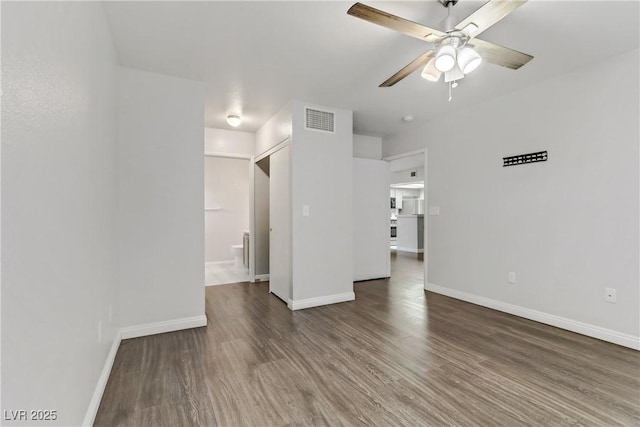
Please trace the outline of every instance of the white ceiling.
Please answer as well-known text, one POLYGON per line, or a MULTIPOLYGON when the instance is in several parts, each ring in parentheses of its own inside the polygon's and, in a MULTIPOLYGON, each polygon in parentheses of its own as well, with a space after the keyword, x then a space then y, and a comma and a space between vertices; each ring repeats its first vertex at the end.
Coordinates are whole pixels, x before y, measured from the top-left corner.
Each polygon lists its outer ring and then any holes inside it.
MULTIPOLYGON (((354 2, 332 1, 275 2, 270 1, 156 2, 109 2, 105 4, 121 64, 133 68, 203 81, 206 85, 206 127, 229 128, 225 121, 227 113, 240 112, 245 120, 239 130, 254 132, 290 100, 294 99, 354 110, 354 132, 377 136, 392 134, 443 114, 522 88, 564 72, 637 48, 639 44, 639 1, 531 0, 481 35, 482 39, 533 55, 534 59, 517 72, 487 63, 459 83, 452 102, 447 102, 447 86, 443 83, 434 84, 421 79, 418 71, 391 88, 377 88, 380 83, 428 49, 426 43, 347 15, 346 11, 354 2), (409 113, 416 118, 411 124, 402 123, 401 117, 409 113)), ((434 1, 365 2, 363 3, 435 28, 446 15, 446 9, 434 1)), ((460 0, 453 10, 461 20, 482 5, 484 1, 460 0)))

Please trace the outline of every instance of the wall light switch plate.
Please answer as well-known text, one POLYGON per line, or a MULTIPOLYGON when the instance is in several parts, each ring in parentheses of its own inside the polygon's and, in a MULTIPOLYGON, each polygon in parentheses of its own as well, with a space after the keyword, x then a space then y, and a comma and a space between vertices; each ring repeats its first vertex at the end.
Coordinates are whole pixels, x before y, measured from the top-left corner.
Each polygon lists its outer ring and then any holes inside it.
POLYGON ((440 215, 440 207, 438 206, 430 206, 428 209, 428 214, 432 216, 436 216, 440 215))
POLYGON ((303 205, 302 214, 302 215, 306 217, 310 216, 310 209, 309 205, 303 205))
POLYGON ((516 282, 516 273, 514 272, 509 272, 508 275, 508 282, 512 284, 515 284, 516 282))

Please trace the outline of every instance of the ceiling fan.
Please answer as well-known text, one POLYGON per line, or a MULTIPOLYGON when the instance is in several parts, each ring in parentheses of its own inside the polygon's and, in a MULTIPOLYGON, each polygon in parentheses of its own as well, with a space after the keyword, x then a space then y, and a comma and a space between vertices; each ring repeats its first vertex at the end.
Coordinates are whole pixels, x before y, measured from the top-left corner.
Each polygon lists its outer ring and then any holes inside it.
POLYGON ((456 25, 451 12, 458 0, 437 0, 449 11, 444 24, 445 31, 433 29, 357 2, 348 10, 348 14, 367 21, 424 41, 431 44, 431 48, 378 86, 389 88, 425 64, 421 77, 431 81, 439 81, 441 74, 444 74, 444 81, 450 84, 449 89, 457 86, 457 81, 477 68, 483 59, 490 63, 513 69, 517 69, 529 62, 533 56, 475 38, 528 0, 491 0, 456 25))

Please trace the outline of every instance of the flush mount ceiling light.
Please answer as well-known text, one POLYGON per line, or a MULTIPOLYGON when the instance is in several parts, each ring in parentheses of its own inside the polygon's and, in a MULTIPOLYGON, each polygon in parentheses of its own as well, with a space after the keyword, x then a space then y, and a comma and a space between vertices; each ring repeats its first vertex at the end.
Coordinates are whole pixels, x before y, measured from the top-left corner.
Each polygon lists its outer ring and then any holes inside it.
POLYGON ((226 120, 229 125, 233 127, 238 127, 242 122, 241 118, 239 115, 235 114, 229 114, 226 120))
POLYGON ((440 76, 444 73, 444 81, 449 84, 449 100, 451 100, 451 89, 458 85, 458 81, 476 69, 483 61, 482 56, 490 63, 516 70, 529 62, 533 56, 476 38, 483 32, 527 2, 527 0, 489 0, 465 19, 458 22, 452 14, 452 8, 459 0, 437 0, 441 5, 447 8, 447 16, 442 26, 443 30, 431 28, 361 3, 356 3, 346 12, 352 16, 420 40, 430 45, 429 49, 383 82, 379 87, 391 87, 423 66, 421 76, 427 80, 434 82, 440 81, 440 76))

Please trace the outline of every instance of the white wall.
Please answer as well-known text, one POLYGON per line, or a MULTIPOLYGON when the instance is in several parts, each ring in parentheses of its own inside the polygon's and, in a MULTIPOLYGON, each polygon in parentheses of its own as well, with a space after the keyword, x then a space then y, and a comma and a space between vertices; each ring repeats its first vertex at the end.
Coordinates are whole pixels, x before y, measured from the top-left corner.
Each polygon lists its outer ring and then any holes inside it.
POLYGON ((126 327, 162 321, 204 316, 204 171, 203 141, 204 137, 204 85, 198 82, 128 69, 119 68, 119 147, 119 213, 118 220, 120 236, 119 257, 122 325, 126 327))
POLYGON ((255 134, 251 133, 231 130, 212 128, 205 128, 205 153, 210 153, 234 155, 253 156, 255 153, 255 134))
POLYGON ((389 200, 389 162, 377 160, 353 158, 353 195, 352 204, 353 226, 353 263, 354 281, 366 280, 390 276, 390 223, 389 200))
POLYGON ((404 152, 402 157, 395 159, 390 161, 390 170, 393 174, 393 172, 403 171, 411 169, 415 169, 424 166, 424 152, 420 152, 409 155, 404 155, 404 152))
POLYGON ((324 109, 297 101, 293 101, 293 134, 291 147, 292 163, 292 261, 293 301, 353 293, 353 226, 351 213, 352 209, 352 111, 331 108, 326 109, 335 113, 335 134, 304 129, 304 106, 324 109), (308 217, 302 216, 303 205, 308 205, 311 213, 308 217))
POLYGON ((353 158, 361 158, 377 160, 382 160, 382 138, 353 134, 353 158))
POLYGON ((441 207, 440 216, 430 216, 428 234, 429 282, 440 286, 614 331, 628 344, 640 335, 639 292, 639 200, 639 113, 638 50, 561 76, 437 120, 411 131, 384 139, 385 155, 411 151, 426 145, 429 153, 428 186, 430 205, 441 207), (542 163, 502 168, 502 156, 548 150, 549 161, 542 163), (617 305, 603 302, 605 287, 617 288, 617 305), (507 284, 508 271, 516 272, 518 284, 507 284))
MULTIPOLYGON (((83 420, 118 327, 116 260, 116 96, 117 92, 116 55, 101 3, 86 2, 52 3, 2 3, 2 382, 2 410, 35 409, 57 410, 57 425, 80 425, 83 420), (102 340, 98 342, 98 321, 103 321, 102 340), (111 322, 108 315, 110 305, 114 309, 111 322)), ((15 424, 5 420, 3 425, 15 424)))
POLYGON ((420 182, 424 181, 424 166, 420 166, 405 170, 391 172, 390 177, 390 183, 393 184, 405 183, 416 182, 420 182), (415 175, 413 178, 410 174, 415 171, 415 175))
POLYGON ((242 244, 243 232, 249 229, 249 160, 243 159, 212 157, 205 157, 205 209, 220 208, 219 210, 205 210, 205 262, 215 262, 232 260, 231 246, 242 244))
POLYGON ((259 155, 274 147, 292 135, 292 108, 291 104, 287 104, 273 117, 256 132, 255 139, 255 154, 259 155))

